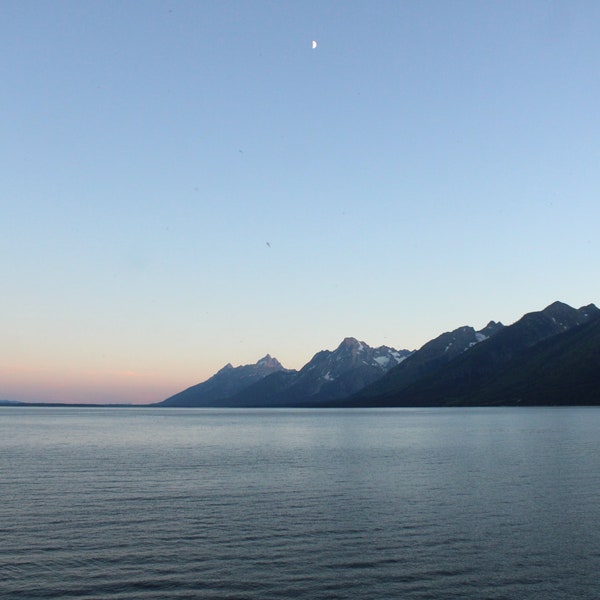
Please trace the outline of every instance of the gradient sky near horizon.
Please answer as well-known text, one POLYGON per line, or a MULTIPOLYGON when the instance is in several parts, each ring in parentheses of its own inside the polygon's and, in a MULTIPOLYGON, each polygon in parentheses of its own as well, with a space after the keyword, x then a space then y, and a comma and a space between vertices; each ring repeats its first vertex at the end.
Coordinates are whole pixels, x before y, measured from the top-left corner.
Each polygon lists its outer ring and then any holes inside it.
POLYGON ((491 318, 508 324, 559 299, 576 307, 600 300, 600 2, 358 1, 17 1, 0 5, 0 201, 2 209, 0 224, 0 398, 29 401, 153 403, 209 377, 225 364, 252 364, 269 352, 289 368, 300 368, 320 349, 333 349, 348 335, 375 345, 414 349, 444 331, 467 324, 481 329, 491 318))

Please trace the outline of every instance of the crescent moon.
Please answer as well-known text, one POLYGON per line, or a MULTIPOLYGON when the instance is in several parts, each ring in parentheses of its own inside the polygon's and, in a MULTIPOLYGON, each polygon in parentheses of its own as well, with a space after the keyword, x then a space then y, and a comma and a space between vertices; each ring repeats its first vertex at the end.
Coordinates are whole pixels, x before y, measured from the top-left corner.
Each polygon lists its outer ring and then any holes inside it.
POLYGON ((313 40, 312 43, 312 49, 315 49, 317 46, 317 42, 313 40))

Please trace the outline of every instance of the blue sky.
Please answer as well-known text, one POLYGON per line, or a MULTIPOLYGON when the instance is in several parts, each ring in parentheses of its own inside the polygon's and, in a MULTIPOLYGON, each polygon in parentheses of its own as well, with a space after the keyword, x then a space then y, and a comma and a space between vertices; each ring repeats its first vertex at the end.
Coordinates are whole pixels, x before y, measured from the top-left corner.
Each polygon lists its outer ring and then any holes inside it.
POLYGON ((414 349, 440 333, 467 324, 482 328, 491 318, 508 324, 559 299, 575 306, 600 301, 600 237, 600 5, 596 2, 419 2, 75 1, 35 2, 5 1, 0 9, 0 163, 0 268, 2 307, 0 314, 0 397, 21 400, 154 402, 205 379, 226 363, 246 364, 272 353, 287 367, 300 368, 320 349, 334 349, 346 335, 371 344, 414 349))

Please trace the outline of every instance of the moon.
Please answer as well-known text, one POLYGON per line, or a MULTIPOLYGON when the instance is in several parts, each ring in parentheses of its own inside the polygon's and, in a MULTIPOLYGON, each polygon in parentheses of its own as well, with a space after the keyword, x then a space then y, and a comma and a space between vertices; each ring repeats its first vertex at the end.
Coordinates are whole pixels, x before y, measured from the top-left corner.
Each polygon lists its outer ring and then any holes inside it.
POLYGON ((312 42, 312 49, 316 49, 317 45, 317 43, 314 39, 312 42))

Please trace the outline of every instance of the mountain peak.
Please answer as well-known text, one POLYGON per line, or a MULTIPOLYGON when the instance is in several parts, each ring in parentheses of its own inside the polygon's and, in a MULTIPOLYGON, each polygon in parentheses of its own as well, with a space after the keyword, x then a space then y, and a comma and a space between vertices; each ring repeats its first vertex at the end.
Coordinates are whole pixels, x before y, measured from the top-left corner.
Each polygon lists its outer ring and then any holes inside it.
POLYGON ((283 368, 280 362, 269 354, 267 354, 256 363, 257 366, 272 368, 283 368))
POLYGON ((569 305, 560 301, 555 301, 539 312, 547 316, 553 317, 565 315, 574 315, 578 314, 586 318, 592 315, 600 313, 600 310, 592 303, 577 309, 576 309, 569 305))
POLYGON ((248 364, 234 367, 229 363, 210 378, 170 397, 157 405, 161 406, 221 406, 232 396, 241 390, 270 375, 281 371, 287 372, 276 358, 267 355, 254 364, 248 364))
POLYGON ((540 312, 545 313, 554 313, 558 311, 565 311, 565 310, 570 312, 576 310, 567 304, 560 301, 555 301, 549 305, 540 312))
POLYGON ((496 322, 491 320, 485 327, 476 333, 477 341, 482 341, 492 336, 499 331, 505 327, 501 322, 496 322))
POLYGON ((532 322, 535 321, 541 323, 540 319, 545 319, 547 322, 552 324, 553 329, 552 333, 557 333, 561 331, 565 331, 573 326, 582 324, 592 318, 596 317, 600 311, 593 305, 589 305, 580 309, 576 309, 562 302, 556 301, 537 313, 535 312, 526 314, 520 321, 532 322))
POLYGON ((355 348, 360 351, 364 347, 364 343, 359 341, 353 337, 345 337, 341 343, 338 347, 338 349, 348 348, 351 349, 355 348))
POLYGON ((598 315, 600 314, 600 310, 595 304, 591 303, 591 304, 586 305, 579 308, 578 311, 580 313, 585 317, 587 318, 591 316, 598 315))

